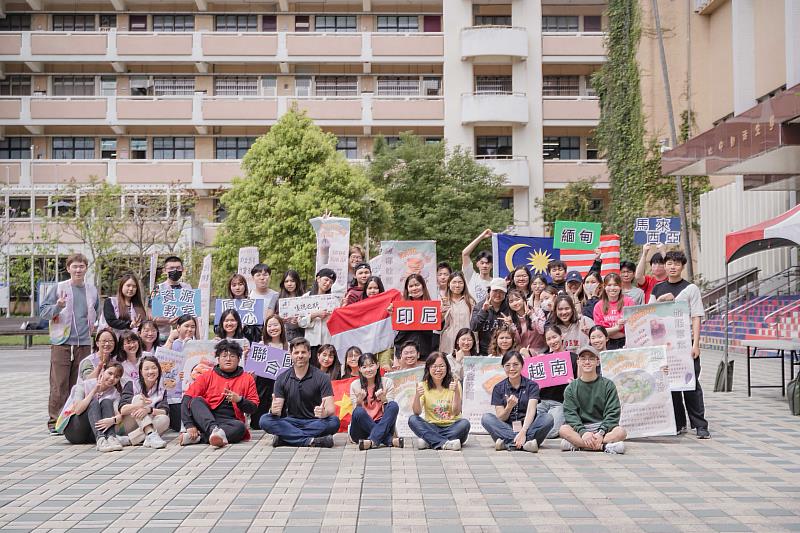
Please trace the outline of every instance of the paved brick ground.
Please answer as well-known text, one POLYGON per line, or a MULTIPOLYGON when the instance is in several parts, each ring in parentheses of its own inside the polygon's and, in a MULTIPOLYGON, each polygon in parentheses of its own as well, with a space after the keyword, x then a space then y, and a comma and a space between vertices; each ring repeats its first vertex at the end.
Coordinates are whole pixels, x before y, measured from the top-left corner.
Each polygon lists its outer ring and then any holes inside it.
MULTIPOLYGON (((561 453, 552 440, 538 454, 495 452, 488 437, 471 438, 462 453, 384 449, 363 453, 339 439, 334 450, 272 448, 259 431, 251 442, 216 451, 204 446, 181 448, 173 440, 165 450, 126 449, 122 452, 100 454, 91 446, 69 446, 63 438, 45 435, 48 355, 44 350, 4 350, 0 382, 0 526, 3 530, 218 531, 233 533, 240 531, 485 531, 665 532, 674 531, 800 531, 800 418, 792 417, 778 389, 755 390, 753 398, 746 398, 744 361, 739 358, 734 393, 710 393, 718 353, 705 352, 703 383, 713 440, 700 442, 692 435, 629 442, 625 456, 587 453, 561 453)), ((780 377, 778 361, 763 360, 754 368, 754 382, 774 381, 780 377)))

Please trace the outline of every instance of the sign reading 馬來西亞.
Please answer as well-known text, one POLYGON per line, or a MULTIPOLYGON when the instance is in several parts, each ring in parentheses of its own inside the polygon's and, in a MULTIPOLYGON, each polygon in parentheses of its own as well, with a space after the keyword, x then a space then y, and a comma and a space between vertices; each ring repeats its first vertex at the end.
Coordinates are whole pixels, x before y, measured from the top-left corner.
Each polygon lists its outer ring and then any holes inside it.
POLYGON ((634 233, 634 243, 638 245, 653 244, 681 245, 681 226, 679 217, 654 217, 652 218, 636 218, 633 229, 634 233))
POLYGON ((276 380, 277 376, 292 366, 291 358, 288 351, 261 343, 255 343, 250 346, 250 350, 243 369, 248 372, 252 372, 258 376, 276 380))
POLYGON ((553 233, 554 248, 559 249, 593 250, 599 247, 601 232, 601 223, 570 221, 559 221, 555 222, 553 233))
POLYGON ((393 303, 392 320, 392 327, 395 331, 410 330, 416 331, 423 330, 437 330, 441 329, 441 302, 434 300, 411 301, 407 300, 401 300, 393 303))
POLYGON ((573 369, 570 352, 556 352, 558 353, 545 354, 527 357, 524 360, 522 375, 536 382, 539 387, 542 388, 568 384, 574 377, 573 369))
POLYGON ((313 312, 322 311, 332 311, 341 306, 341 296, 333 294, 324 294, 320 295, 313 295, 290 298, 283 298, 279 300, 279 310, 278 314, 282 318, 298 317, 307 315, 313 312))
POLYGON ((201 293, 200 289, 196 289, 178 288, 178 289, 162 291, 155 295, 152 301, 152 313, 153 317, 173 318, 188 314, 189 316, 197 317, 201 316, 202 311, 201 307, 201 293))
POLYGON ((237 311, 240 317, 243 326, 262 325, 264 321, 264 299, 217 299, 215 303, 215 313, 214 324, 215 326, 219 324, 221 314, 228 309, 233 309, 237 311))

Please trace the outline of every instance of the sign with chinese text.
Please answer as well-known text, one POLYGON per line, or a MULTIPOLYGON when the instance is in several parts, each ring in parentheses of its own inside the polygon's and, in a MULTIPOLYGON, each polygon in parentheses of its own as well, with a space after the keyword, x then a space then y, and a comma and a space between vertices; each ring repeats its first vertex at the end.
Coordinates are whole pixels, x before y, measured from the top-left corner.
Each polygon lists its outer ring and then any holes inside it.
POLYGON ((669 383, 672 391, 695 390, 696 378, 694 370, 694 363, 691 353, 692 343, 691 320, 688 302, 673 302, 627 307, 623 308, 623 315, 626 321, 626 348, 664 346, 669 368, 669 383))
POLYGON ((603 376, 615 382, 621 406, 620 424, 627 432, 629 438, 671 435, 676 435, 676 426, 667 370, 667 356, 663 346, 605 351, 600 353, 603 376))
POLYGON ((181 352, 167 349, 163 347, 158 347, 155 352, 155 356, 158 360, 162 370, 162 381, 167 393, 167 400, 169 404, 178 404, 181 402, 183 393, 182 376, 185 364, 185 355, 181 352))
POLYGON ((186 314, 196 317, 201 316, 201 291, 197 289, 178 288, 171 291, 161 291, 152 299, 152 317, 175 318, 186 314))
POLYGON ((255 343, 250 346, 250 351, 244 366, 244 371, 251 372, 258 376, 270 379, 275 379, 283 372, 292 366, 291 358, 288 351, 261 343, 255 343))
POLYGON ((238 256, 238 262, 237 273, 238 273, 245 277, 248 287, 248 291, 252 291, 255 287, 251 271, 254 266, 259 263, 259 251, 257 247, 243 247, 239 249, 238 256))
POLYGON ((212 255, 209 254, 204 257, 198 288, 201 294, 201 310, 200 319, 198 322, 198 327, 197 338, 202 339, 208 338, 208 327, 210 315, 211 279, 212 259, 212 255))
POLYGON ((406 300, 399 300, 393 304, 392 321, 392 327, 394 331, 411 330, 415 331, 424 330, 437 330, 441 329, 441 303, 436 300, 418 300, 414 301, 406 300))
POLYGON ((290 298, 283 298, 279 300, 279 317, 284 318, 306 316, 313 312, 322 311, 332 311, 341 306, 341 296, 333 294, 325 294, 321 295, 313 295, 290 298))
POLYGON ((315 267, 315 271, 319 272, 322 268, 331 268, 337 276, 331 292, 340 293, 346 290, 348 279, 348 265, 350 241, 350 218, 318 217, 310 220, 312 226, 315 232, 317 245, 315 267))
POLYGON ((386 377, 392 380, 394 386, 395 396, 394 400, 398 405, 399 411, 395 427, 399 437, 413 437, 415 436, 408 426, 408 420, 413 414, 412 405, 417 385, 422 379, 424 371, 424 367, 419 367, 387 373, 386 377))
POLYGON ((540 389, 543 388, 567 384, 574 379, 571 357, 569 352, 557 352, 559 353, 545 354, 526 357, 521 371, 522 375, 536 382, 540 389))
POLYGON ((382 265, 381 263, 382 279, 386 289, 394 288, 402 292, 406 278, 412 274, 419 274, 424 279, 431 298, 438 299, 438 293, 436 279, 436 241, 382 241, 381 245, 382 265))
POLYGON ((636 218, 634 226, 634 243, 638 245, 655 244, 680 245, 681 241, 681 232, 680 217, 674 217, 669 218, 661 217, 655 217, 653 218, 636 218))
POLYGON ((237 311, 240 316, 243 326, 262 325, 264 316, 264 299, 217 299, 215 303, 215 312, 214 325, 217 326, 220 320, 221 314, 228 309, 233 309, 237 311))
POLYGON ((568 221, 556 221, 553 232, 554 248, 559 249, 592 250, 599 248, 601 232, 601 223, 568 221))
POLYGON ((501 365, 501 357, 470 356, 464 358, 463 363, 464 374, 462 406, 462 417, 470 421, 470 434, 487 434, 481 423, 482 416, 488 412, 495 412, 491 404, 491 397, 495 385, 507 377, 501 365))

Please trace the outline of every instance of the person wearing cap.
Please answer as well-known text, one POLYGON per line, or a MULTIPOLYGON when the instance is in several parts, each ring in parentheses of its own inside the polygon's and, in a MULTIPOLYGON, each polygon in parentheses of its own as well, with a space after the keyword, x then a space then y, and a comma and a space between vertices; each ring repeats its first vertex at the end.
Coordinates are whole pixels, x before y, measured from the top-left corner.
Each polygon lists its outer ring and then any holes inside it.
POLYGON ((215 354, 218 361, 213 370, 203 373, 190 385, 181 402, 181 418, 185 431, 180 434, 179 443, 184 446, 204 441, 217 448, 223 447, 230 443, 236 443, 251 438, 245 422, 245 414, 255 413, 259 400, 253 376, 245 372, 239 365, 242 355, 241 345, 233 340, 222 340, 216 345, 215 354))
POLYGON ((488 354, 489 345, 493 333, 496 328, 504 322, 504 318, 510 316, 511 312, 505 297, 507 292, 507 282, 502 278, 493 278, 490 284, 487 297, 474 307, 470 323, 470 328, 478 333, 479 347, 479 353, 483 355, 488 354))
MULTIPOLYGON (((309 341, 311 348, 312 356, 316 357, 317 349, 321 344, 331 344, 331 336, 327 327, 327 321, 331 314, 331 311, 325 310, 318 310, 298 317, 298 326, 304 329, 304 338, 309 341)), ((303 296, 330 294, 333 286, 337 278, 336 274, 332 269, 326 268, 322 268, 317 272, 314 283, 309 291, 303 296)))
POLYGON ((360 262, 355 267, 354 272, 355 270, 354 276, 349 285, 343 304, 345 306, 362 300, 364 296, 364 292, 366 287, 366 283, 372 274, 370 263, 360 262))
POLYGON ((582 314, 582 307, 586 299, 583 289, 583 278, 579 271, 572 270, 567 273, 565 284, 565 291, 572 299, 578 314, 582 314))
POLYGON ((664 256, 666 247, 663 243, 658 245, 650 244, 643 245, 642 253, 636 268, 635 277, 635 283, 644 293, 643 302, 649 302, 653 288, 659 283, 667 279, 664 256), (647 258, 652 250, 658 250, 652 256, 649 261, 651 271, 651 275, 646 275, 645 273, 647 258))
POLYGON ((578 350, 578 378, 570 382, 565 389, 563 406, 565 423, 559 429, 563 451, 585 450, 590 451, 602 451, 612 454, 622 454, 625 450, 624 441, 627 436, 626 430, 619 425, 621 408, 615 384, 609 379, 598 375, 600 360, 598 351, 593 346, 584 346, 578 350))
POLYGON ((624 296, 628 296, 634 301, 635 305, 641 305, 645 303, 644 299, 645 295, 643 290, 633 285, 637 265, 630 261, 625 260, 620 262, 620 273, 622 292, 624 296))

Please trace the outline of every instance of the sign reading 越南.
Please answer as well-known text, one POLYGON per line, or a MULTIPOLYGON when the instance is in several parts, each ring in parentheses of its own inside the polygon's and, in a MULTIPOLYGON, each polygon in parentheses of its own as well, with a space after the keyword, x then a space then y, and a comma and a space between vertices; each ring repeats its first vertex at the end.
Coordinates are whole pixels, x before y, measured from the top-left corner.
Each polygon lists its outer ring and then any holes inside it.
POLYGON ((556 221, 553 232, 554 248, 559 249, 593 250, 599 247, 602 224, 591 222, 560 221, 556 221))
POLYGON ((681 242, 681 226, 679 217, 655 217, 653 218, 636 218, 634 225, 634 243, 638 245, 653 244, 670 244, 679 245, 681 242))
POLYGON ((567 384, 574 378, 571 357, 569 352, 559 352, 555 353, 525 357, 521 374, 536 382, 539 387, 542 388, 567 384))
POLYGON ((392 314, 392 328, 397 331, 406 330, 437 330, 441 329, 441 302, 434 300, 423 300, 417 301, 401 300, 394 303, 392 314))

